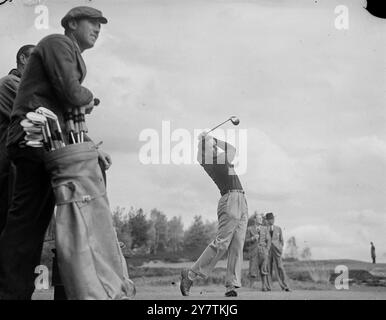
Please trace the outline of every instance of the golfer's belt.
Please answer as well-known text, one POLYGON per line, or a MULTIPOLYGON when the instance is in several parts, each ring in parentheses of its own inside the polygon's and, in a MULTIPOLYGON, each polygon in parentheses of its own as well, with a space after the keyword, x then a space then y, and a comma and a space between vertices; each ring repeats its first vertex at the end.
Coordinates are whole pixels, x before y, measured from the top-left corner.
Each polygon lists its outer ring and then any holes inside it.
POLYGON ((228 193, 234 192, 238 192, 244 194, 245 194, 244 190, 238 189, 232 189, 227 191, 226 191, 221 194, 222 196, 228 193))

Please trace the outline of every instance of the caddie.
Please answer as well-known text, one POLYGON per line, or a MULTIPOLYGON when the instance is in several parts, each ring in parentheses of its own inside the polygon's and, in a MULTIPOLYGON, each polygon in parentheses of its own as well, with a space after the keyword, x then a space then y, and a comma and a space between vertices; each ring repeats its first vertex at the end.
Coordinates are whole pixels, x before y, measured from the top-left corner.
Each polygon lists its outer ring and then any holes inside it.
MULTIPOLYGON (((86 75, 86 67, 81 54, 86 50, 93 47, 98 38, 102 24, 106 24, 107 20, 99 10, 89 7, 83 6, 71 9, 60 21, 65 30, 64 35, 56 34, 49 35, 41 40, 32 53, 27 66, 24 72, 14 104, 7 139, 7 148, 9 156, 16 169, 16 179, 13 199, 8 213, 7 224, 0 238, 0 299, 30 299, 34 290, 35 267, 40 264, 40 260, 45 232, 50 221, 55 203, 50 181, 49 175, 44 166, 44 158, 45 152, 43 148, 36 148, 24 147, 19 143, 24 140, 24 133, 20 123, 25 117, 27 113, 33 111, 39 107, 44 107, 54 112, 58 116, 63 132, 65 128, 63 119, 65 111, 72 108, 88 105, 91 109, 93 98, 92 91, 81 85, 86 75)), ((112 159, 100 150, 100 156, 109 168, 112 159)))

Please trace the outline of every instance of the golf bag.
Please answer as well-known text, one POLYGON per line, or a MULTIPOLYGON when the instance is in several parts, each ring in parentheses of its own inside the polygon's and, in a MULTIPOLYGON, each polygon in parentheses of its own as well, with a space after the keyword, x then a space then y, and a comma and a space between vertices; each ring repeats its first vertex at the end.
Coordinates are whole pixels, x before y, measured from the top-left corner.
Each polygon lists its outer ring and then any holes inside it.
POLYGON ((119 246, 117 236, 114 228, 101 170, 98 164, 98 155, 94 146, 90 141, 85 143, 73 144, 47 153, 46 166, 51 175, 51 182, 55 195, 57 207, 56 216, 56 246, 58 263, 61 277, 68 300, 75 300, 94 299, 98 300, 115 299, 132 299, 135 294, 135 287, 129 277, 126 263, 119 246))

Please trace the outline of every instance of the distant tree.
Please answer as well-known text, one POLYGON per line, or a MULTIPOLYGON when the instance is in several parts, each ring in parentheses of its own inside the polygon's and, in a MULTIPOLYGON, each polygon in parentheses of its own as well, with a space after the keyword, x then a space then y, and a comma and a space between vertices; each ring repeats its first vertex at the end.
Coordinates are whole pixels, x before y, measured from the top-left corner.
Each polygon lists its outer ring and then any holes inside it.
POLYGON ((113 220, 113 224, 116 229, 119 229, 124 223, 124 208, 118 206, 118 207, 115 208, 112 213, 113 220))
POLYGON ((207 229, 206 229, 201 216, 195 216, 193 224, 189 227, 184 236, 184 251, 189 254, 191 258, 196 258, 208 244, 210 240, 207 229))
POLYGON ((146 216, 142 209, 139 209, 134 213, 130 215, 129 222, 130 228, 130 232, 132 239, 132 243, 131 248, 137 248, 145 246, 147 246, 148 238, 148 232, 151 225, 148 221, 147 222, 146 216))
MULTIPOLYGON (((129 222, 129 216, 126 212, 124 208, 118 207, 116 207, 113 211, 113 222, 117 235, 118 240, 124 244, 125 248, 126 249, 131 248, 132 242, 131 232, 129 222)), ((122 250, 125 251, 127 250, 122 250)))
POLYGON ((312 256, 311 250, 308 246, 306 247, 302 250, 301 257, 302 260, 311 260, 312 256))
POLYGON ((183 240, 184 235, 183 224, 181 220, 181 217, 176 217, 174 216, 170 221, 169 219, 167 226, 168 230, 167 234, 168 234, 167 246, 170 251, 174 252, 178 252, 182 250, 183 244, 183 240))
POLYGON ((218 229, 217 224, 219 224, 215 221, 206 221, 204 227, 205 225, 205 232, 208 240, 210 241, 215 239, 217 232, 218 229))
POLYGON ((287 259, 292 259, 297 260, 298 258, 298 248, 296 242, 296 240, 294 236, 293 236, 289 238, 286 243, 286 246, 284 254, 284 258, 287 259))
POLYGON ((147 245, 149 249, 149 253, 151 254, 155 254, 156 248, 155 250, 156 236, 156 231, 154 223, 151 220, 149 223, 149 228, 147 232, 147 245))
POLYGON ((165 251, 167 244, 167 239, 168 223, 166 215, 160 211, 156 209, 152 209, 150 215, 150 223, 151 225, 149 229, 150 245, 150 249, 151 253, 156 254, 160 251, 165 251))

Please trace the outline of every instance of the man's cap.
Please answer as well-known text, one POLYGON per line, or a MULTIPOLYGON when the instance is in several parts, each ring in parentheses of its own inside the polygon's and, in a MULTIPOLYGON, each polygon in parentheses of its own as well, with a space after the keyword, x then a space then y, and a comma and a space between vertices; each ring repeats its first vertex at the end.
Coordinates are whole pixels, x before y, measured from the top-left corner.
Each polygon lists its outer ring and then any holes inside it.
POLYGON ((82 18, 97 19, 100 23, 105 24, 109 21, 103 16, 102 12, 94 8, 86 6, 78 6, 80 7, 75 7, 70 10, 61 20, 61 24, 65 29, 68 21, 72 19, 80 19, 82 18))
POLYGON ((265 218, 266 220, 273 219, 274 218, 274 214, 271 212, 265 214, 265 218))

